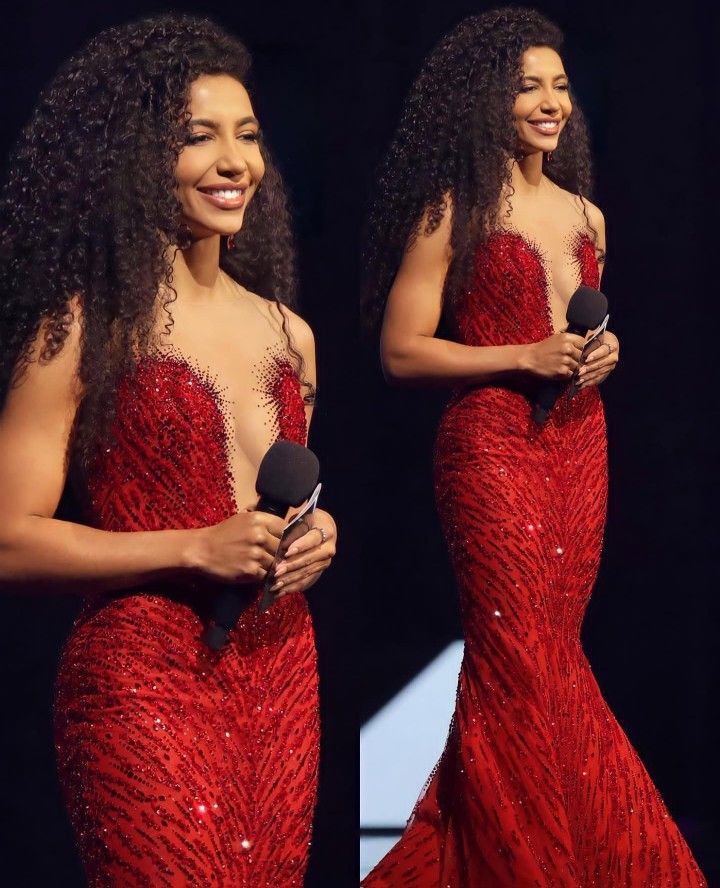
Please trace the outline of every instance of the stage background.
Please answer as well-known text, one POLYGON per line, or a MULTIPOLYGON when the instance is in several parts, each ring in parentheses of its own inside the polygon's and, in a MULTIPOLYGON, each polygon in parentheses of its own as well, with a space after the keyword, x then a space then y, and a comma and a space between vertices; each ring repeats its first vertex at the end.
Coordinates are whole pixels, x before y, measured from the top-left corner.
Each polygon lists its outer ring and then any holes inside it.
MULTIPOLYGON (((317 333, 320 389, 311 443, 322 458, 325 504, 341 521, 341 544, 336 566, 310 596, 317 629, 323 696, 323 749, 321 785, 307 886, 329 888, 357 884, 358 730, 460 635, 455 594, 432 502, 430 452, 443 394, 389 390, 378 373, 376 344, 357 350, 358 235, 376 164, 390 137, 404 96, 425 55, 449 26, 488 4, 415 2, 337 4, 273 2, 236 7, 218 3, 115 3, 88 10, 33 2, 5 6, 2 69, 5 91, 2 157, 29 114, 38 92, 62 60, 104 26, 166 9, 206 12, 244 39, 256 57, 254 100, 289 185, 298 226, 304 312, 317 333)), ((720 738, 709 716, 718 685, 716 586, 718 519, 717 379, 712 331, 715 317, 714 240, 718 104, 713 61, 719 12, 698 0, 669 11, 644 0, 633 5, 611 0, 603 4, 539 3, 569 35, 566 62, 593 131, 598 176, 597 201, 606 214, 609 242, 605 288, 623 348, 622 364, 605 388, 611 459, 610 512, 603 565, 584 631, 585 646, 601 687, 688 838, 712 885, 720 880, 716 750, 720 738)), ((5 794, 3 885, 80 887, 82 879, 55 780, 50 715, 52 683, 59 652, 78 604, 73 599, 5 596, 0 601, 3 683, 2 769, 5 794)), ((443 734, 447 715, 435 719, 443 734)))

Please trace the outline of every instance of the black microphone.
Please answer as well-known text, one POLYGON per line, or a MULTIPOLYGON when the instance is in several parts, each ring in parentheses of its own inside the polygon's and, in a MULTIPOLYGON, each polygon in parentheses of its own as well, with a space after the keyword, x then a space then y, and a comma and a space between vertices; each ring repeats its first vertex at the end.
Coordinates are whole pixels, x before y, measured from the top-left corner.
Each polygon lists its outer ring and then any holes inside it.
MULTIPOLYGON (((568 323, 567 332, 585 337, 589 331, 598 327, 606 317, 608 310, 608 300, 602 292, 582 285, 573 294, 568 304, 566 318, 568 323)), ((551 410, 560 395, 564 390, 568 383, 564 381, 551 381, 543 384, 536 395, 532 417, 535 422, 541 425, 546 421, 551 410)))
MULTIPOLYGON (((312 493, 317 484, 319 476, 319 462, 316 455, 306 447, 287 440, 279 440, 270 447, 260 464, 256 484, 256 491, 260 497, 255 510, 285 518, 288 508, 300 506, 312 493)), ((221 591, 214 602, 211 619, 203 634, 203 641, 213 650, 219 650, 227 643, 230 630, 236 626, 240 616, 252 603, 257 593, 254 587, 229 587, 221 591)))

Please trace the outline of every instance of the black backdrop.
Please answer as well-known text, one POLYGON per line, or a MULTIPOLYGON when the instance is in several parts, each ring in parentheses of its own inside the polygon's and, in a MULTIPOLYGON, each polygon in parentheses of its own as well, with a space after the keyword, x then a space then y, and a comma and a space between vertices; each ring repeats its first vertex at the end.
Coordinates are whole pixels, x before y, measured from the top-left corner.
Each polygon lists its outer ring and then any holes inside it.
MULTIPOLYGON (((720 877, 715 751, 719 739, 709 716, 719 673, 714 638, 717 617, 714 542, 719 531, 714 342, 704 331, 714 322, 712 227, 718 192, 711 167, 718 150, 718 105, 712 54, 719 34, 718 13, 697 0, 664 11, 648 0, 631 6, 617 0, 593 6, 568 2, 536 4, 567 31, 566 62, 593 130, 597 162, 597 201, 606 214, 609 242, 605 287, 623 348, 623 363, 605 391, 610 440, 611 494, 605 557, 583 636, 602 689, 680 822, 711 882, 720 877)), ((441 395, 387 390, 376 367, 375 345, 357 349, 358 231, 377 161, 392 132, 403 96, 427 51, 457 19, 485 8, 484 4, 367 1, 360 6, 279 2, 250 5, 115 3, 96 9, 49 7, 34 0, 6 9, 2 72, 5 85, 3 155, 29 113, 38 91, 65 57, 103 26, 167 9, 208 13, 244 39, 255 55, 255 103, 291 189, 299 235, 304 313, 317 333, 320 391, 311 442, 322 458, 326 505, 341 521, 341 553, 332 571, 311 595, 319 646, 323 699, 323 766, 310 871, 309 888, 336 888, 357 883, 357 730, 363 722, 459 631, 455 599, 431 497, 430 448, 441 395)), ((12 886, 74 886, 83 884, 55 781, 50 726, 51 686, 59 651, 78 603, 70 598, 2 598, 3 723, 2 740, 6 824, 3 830, 3 883, 12 886)))

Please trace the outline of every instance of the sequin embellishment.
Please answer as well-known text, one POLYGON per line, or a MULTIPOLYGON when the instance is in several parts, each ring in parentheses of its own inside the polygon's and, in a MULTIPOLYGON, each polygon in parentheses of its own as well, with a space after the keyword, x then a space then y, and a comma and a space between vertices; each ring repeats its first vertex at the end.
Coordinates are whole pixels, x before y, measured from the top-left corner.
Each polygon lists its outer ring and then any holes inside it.
POLYGON ((262 398, 262 406, 270 409, 272 416, 271 424, 273 432, 277 437, 305 444, 307 426, 303 399, 301 393, 301 387, 297 372, 284 351, 279 347, 268 348, 265 358, 254 368, 259 384, 258 391, 262 398))
MULTIPOLYGON (((706 882, 633 747, 605 703, 580 644, 580 628, 598 568, 606 511, 607 485, 606 437, 602 407, 596 386, 559 401, 542 430, 532 425, 530 390, 515 384, 457 391, 439 425, 435 453, 436 499, 458 584, 466 644, 454 715, 444 752, 414 810, 403 837, 363 882, 365 888, 622 888, 704 888, 706 882)), ((546 270, 538 249, 518 232, 493 234, 476 253, 476 278, 455 318, 456 339, 474 346, 537 341, 552 335, 546 270)), ((597 288, 599 278, 593 243, 585 233, 573 233, 571 259, 583 284, 597 288)))
MULTIPOLYGON (((288 596, 262 615, 247 610, 221 656, 210 655, 199 640, 203 626, 199 615, 214 589, 198 580, 191 593, 180 583, 170 580, 88 602, 64 647, 56 686, 55 729, 59 776, 90 888, 198 885, 222 888, 301 888, 307 862, 318 771, 319 727, 316 656, 310 615, 303 595, 288 596)), ((98 527, 116 532, 196 528, 219 522, 236 511, 228 454, 227 403, 213 378, 177 355, 145 358, 119 388, 114 442, 99 455, 89 480, 90 521, 98 527)), ((290 383, 277 388, 278 414, 292 416, 292 431, 302 436, 290 383)))

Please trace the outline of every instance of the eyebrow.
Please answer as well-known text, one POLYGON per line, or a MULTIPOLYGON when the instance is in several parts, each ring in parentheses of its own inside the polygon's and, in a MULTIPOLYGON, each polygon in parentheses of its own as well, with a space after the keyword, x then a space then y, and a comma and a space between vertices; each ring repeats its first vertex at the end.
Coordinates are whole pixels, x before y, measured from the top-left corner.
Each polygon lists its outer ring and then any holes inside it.
MULTIPOLYGON (((536 76, 532 75, 523 75, 523 80, 529 80, 534 82, 541 83, 542 79, 536 76)), ((558 74, 553 77, 553 80, 565 79, 569 79, 567 74, 558 74)))
MULTIPOLYGON (((191 126, 204 126, 211 129, 216 130, 220 128, 220 124, 213 120, 202 118, 192 118, 187 125, 191 126)), ((255 116, 248 116, 236 121, 235 126, 239 127, 249 124, 259 125, 259 122, 255 116)))

